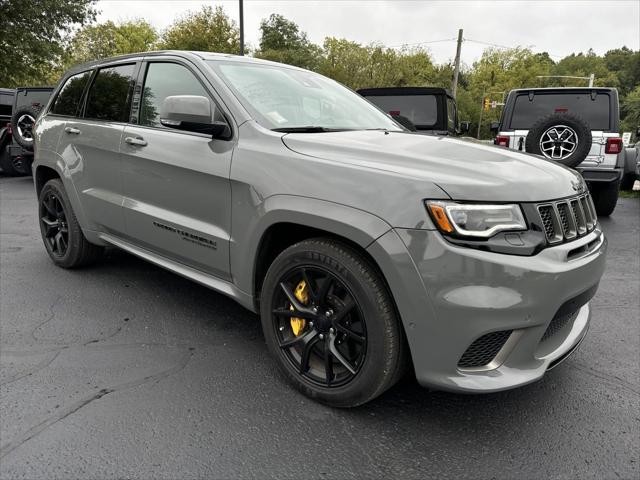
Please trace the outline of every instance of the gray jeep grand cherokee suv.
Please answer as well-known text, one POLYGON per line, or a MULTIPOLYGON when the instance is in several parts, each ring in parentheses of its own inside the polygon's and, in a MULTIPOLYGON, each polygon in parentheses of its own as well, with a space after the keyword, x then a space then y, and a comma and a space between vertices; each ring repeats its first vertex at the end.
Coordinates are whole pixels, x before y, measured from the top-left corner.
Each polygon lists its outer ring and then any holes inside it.
POLYGON ((359 95, 320 75, 276 63, 226 55, 167 51, 125 56, 80 66, 65 75, 36 124, 34 173, 43 243, 55 264, 69 269, 94 261, 105 246, 115 246, 228 295, 260 315, 267 345, 286 376, 305 394, 333 406, 356 406, 379 396, 403 375, 411 359, 418 382, 428 387, 464 392, 494 392, 533 382, 572 352, 586 335, 590 317, 589 303, 604 269, 606 244, 582 177, 566 167, 528 155, 452 139, 411 134, 359 95))

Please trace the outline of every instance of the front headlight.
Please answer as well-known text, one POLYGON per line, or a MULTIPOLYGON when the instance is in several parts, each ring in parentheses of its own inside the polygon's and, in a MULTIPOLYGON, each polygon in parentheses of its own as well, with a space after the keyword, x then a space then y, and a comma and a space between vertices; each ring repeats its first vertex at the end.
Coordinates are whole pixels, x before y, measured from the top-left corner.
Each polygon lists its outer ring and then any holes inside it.
POLYGON ((445 234, 466 237, 488 238, 502 231, 526 230, 527 226, 523 215, 520 206, 516 204, 472 204, 442 201, 426 201, 427 209, 440 231, 445 234))

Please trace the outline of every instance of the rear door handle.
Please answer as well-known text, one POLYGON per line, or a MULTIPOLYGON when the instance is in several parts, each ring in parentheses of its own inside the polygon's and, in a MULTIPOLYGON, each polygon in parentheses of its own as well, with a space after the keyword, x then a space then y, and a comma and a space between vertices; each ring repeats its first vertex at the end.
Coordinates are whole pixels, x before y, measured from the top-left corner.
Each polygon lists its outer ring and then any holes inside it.
POLYGON ((69 134, 80 134, 81 132, 79 129, 71 127, 66 127, 65 130, 66 133, 69 134))
POLYGON ((146 141, 141 137, 126 137, 125 140, 126 143, 131 145, 138 146, 145 146, 147 145, 147 141, 146 141))

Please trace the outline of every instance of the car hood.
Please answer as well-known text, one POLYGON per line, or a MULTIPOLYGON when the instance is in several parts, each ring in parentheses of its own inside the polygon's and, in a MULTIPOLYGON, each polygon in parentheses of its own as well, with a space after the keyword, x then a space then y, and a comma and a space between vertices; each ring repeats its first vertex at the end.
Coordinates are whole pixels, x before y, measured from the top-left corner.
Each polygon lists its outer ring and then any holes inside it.
POLYGON ((326 133, 286 134, 281 139, 289 149, 298 153, 327 160, 349 163, 364 168, 375 169, 434 183, 442 189, 454 200, 536 202, 560 198, 575 194, 583 180, 577 172, 551 161, 497 147, 444 137, 433 137, 402 132, 368 131, 347 131, 326 133))

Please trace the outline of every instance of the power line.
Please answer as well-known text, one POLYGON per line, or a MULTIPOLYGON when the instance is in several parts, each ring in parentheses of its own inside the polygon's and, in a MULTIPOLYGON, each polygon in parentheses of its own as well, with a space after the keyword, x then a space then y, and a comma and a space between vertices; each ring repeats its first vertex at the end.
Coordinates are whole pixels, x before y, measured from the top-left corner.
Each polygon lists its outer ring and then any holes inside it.
POLYGON ((451 38, 435 40, 420 42, 412 43, 408 43, 397 45, 385 46, 385 48, 399 48, 404 47, 421 45, 428 44, 446 42, 453 41, 457 41, 457 38, 453 37, 454 38, 451 38))

